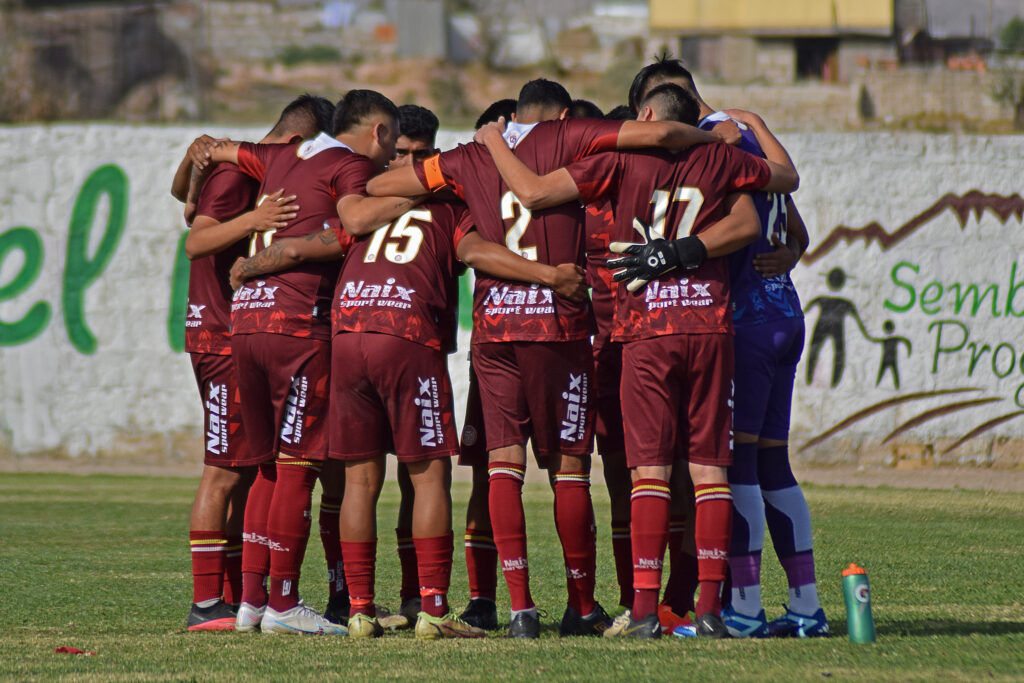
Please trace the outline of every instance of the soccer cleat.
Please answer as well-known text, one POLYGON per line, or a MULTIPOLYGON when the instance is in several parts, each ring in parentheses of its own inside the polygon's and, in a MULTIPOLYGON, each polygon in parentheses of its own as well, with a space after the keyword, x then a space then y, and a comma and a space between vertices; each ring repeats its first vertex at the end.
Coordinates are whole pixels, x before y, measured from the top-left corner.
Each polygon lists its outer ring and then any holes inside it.
POLYGON ((571 606, 567 606, 559 628, 559 636, 600 636, 612 625, 612 619, 600 605, 595 602, 595 609, 587 616, 581 616, 578 611, 571 606))
POLYGON ((696 634, 698 638, 720 639, 729 637, 729 633, 720 616, 712 612, 708 612, 696 618, 696 634))
POLYGON ((684 616, 677 615, 669 604, 660 604, 657 613, 663 634, 673 633, 676 628, 685 624, 693 625, 688 612, 684 616))
POLYGON ((510 623, 508 637, 519 639, 534 639, 539 638, 540 624, 538 616, 527 611, 523 611, 513 617, 510 623))
POLYGON ((766 617, 763 609, 754 617, 747 616, 737 612, 730 606, 725 606, 722 611, 722 620, 730 636, 734 638, 765 638, 769 635, 766 617))
POLYGON ((802 638, 819 637, 826 637, 830 635, 830 630, 823 609, 819 608, 813 615, 802 615, 790 610, 788 606, 784 606, 785 610, 784 614, 768 624, 768 634, 772 637, 798 637, 802 638))
POLYGON ((415 623, 417 620, 419 615, 422 611, 422 599, 419 597, 414 597, 402 603, 399 610, 399 614, 403 615, 411 623, 415 623))
POLYGON ((424 612, 419 612, 415 627, 415 639, 469 638, 486 638, 486 632, 482 629, 470 625, 451 612, 441 617, 434 617, 424 612))
POLYGON ((662 636, 661 626, 657 614, 653 613, 639 620, 633 620, 631 614, 628 610, 615 619, 610 627, 603 632, 603 637, 626 637, 640 639, 656 639, 662 636))
POLYGON ((259 630, 266 609, 266 605, 258 607, 246 602, 242 602, 239 606, 236 617, 235 628, 237 632, 249 633, 254 632, 259 630))
POLYGON ((348 631, 344 626, 331 622, 314 610, 301 603, 281 613, 267 607, 263 615, 260 626, 263 633, 268 634, 298 634, 348 636, 348 631))
POLYGON ((410 628, 415 624, 421 602, 420 598, 413 598, 403 603, 398 613, 394 615, 386 608, 381 605, 375 605, 376 616, 382 628, 393 631, 410 628))
POLYGON ((459 618, 466 623, 475 627, 486 630, 494 630, 498 628, 498 623, 496 606, 494 601, 486 598, 472 598, 467 607, 462 613, 459 618))
POLYGON ((327 607, 324 613, 325 618, 334 623, 343 625, 347 624, 350 607, 349 595, 347 589, 330 597, 327 607))
POLYGON ((348 633, 351 638, 376 638, 381 636, 384 630, 377 617, 370 617, 362 613, 358 613, 350 618, 348 624, 348 633))
POLYGON ((235 630, 236 620, 236 613, 222 600, 217 600, 213 605, 203 608, 193 603, 186 621, 188 631, 212 631, 235 630))

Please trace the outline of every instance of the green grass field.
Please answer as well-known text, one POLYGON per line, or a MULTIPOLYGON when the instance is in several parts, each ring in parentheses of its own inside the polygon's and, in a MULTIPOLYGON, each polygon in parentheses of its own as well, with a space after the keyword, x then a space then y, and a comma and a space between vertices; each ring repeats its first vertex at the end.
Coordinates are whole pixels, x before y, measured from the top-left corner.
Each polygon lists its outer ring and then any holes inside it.
MULTIPOLYGON (((15 679, 53 678, 119 680, 367 678, 452 679, 677 679, 696 676, 703 680, 740 679, 1024 679, 1024 501, 1020 494, 827 487, 806 488, 814 519, 819 586, 835 637, 829 639, 698 642, 669 638, 647 643, 599 639, 558 639, 556 626, 564 605, 564 575, 551 515, 551 493, 541 485, 527 485, 526 498, 534 595, 548 615, 540 641, 522 642, 493 637, 483 641, 417 642, 408 631, 370 642, 344 639, 185 632, 184 621, 191 597, 187 518, 195 483, 190 479, 5 473, 0 480, 0 677, 15 679), (879 642, 857 646, 846 639, 840 571, 853 560, 869 569, 879 642), (96 651, 96 658, 53 653, 61 645, 96 651)), ((398 580, 393 531, 398 489, 388 483, 381 501, 377 600, 396 608, 398 580)), ((599 598, 611 609, 617 596, 610 549, 607 499, 602 487, 594 487, 599 529, 599 598)), ((322 608, 327 596, 319 538, 313 537, 306 561, 302 593, 309 604, 322 608)), ((785 580, 770 549, 766 549, 764 596, 770 619, 785 599, 785 580)), ((457 544, 452 601, 460 607, 468 596, 461 546, 457 544)), ((456 521, 462 514, 468 485, 456 485, 456 521)), ((499 614, 508 609, 499 585, 499 614)))

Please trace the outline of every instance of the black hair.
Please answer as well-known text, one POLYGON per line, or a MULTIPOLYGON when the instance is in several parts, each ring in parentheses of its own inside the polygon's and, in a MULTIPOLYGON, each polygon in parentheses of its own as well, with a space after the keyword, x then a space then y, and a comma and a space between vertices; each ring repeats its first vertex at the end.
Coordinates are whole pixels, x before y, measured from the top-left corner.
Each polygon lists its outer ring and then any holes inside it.
POLYGON ((560 83, 541 78, 530 81, 523 86, 519 94, 517 105, 517 115, 530 107, 537 106, 548 108, 569 109, 572 105, 572 99, 566 89, 560 83))
POLYGON ((666 82, 658 85, 649 91, 640 104, 641 108, 645 106, 651 107, 657 111, 659 120, 676 121, 696 126, 699 120, 700 107, 695 97, 689 92, 675 83, 666 82))
POLYGON ((663 81, 673 79, 679 79, 688 82, 691 89, 695 95, 697 91, 691 72, 685 68, 680 60, 671 57, 669 53, 664 53, 656 57, 654 62, 642 68, 635 77, 630 87, 628 95, 628 103, 635 116, 639 111, 641 100, 649 89, 652 81, 663 81))
POLYGON ((636 118, 635 114, 630 109, 628 105, 618 105, 608 112, 604 117, 606 120, 616 120, 621 121, 632 120, 636 118))
POLYGON ((577 99, 573 101, 569 111, 570 118, 590 118, 599 119, 605 116, 599 107, 590 101, 583 99, 577 99))
POLYGON ((505 117, 506 121, 510 120, 511 114, 515 113, 517 104, 515 99, 508 98, 499 100, 488 106, 478 118, 475 124, 475 129, 479 129, 488 123, 495 122, 501 117, 505 117))
POLYGON ((325 98, 306 93, 296 98, 284 108, 278 120, 271 131, 271 134, 282 135, 290 131, 298 133, 304 137, 311 137, 322 131, 328 131, 331 127, 334 110, 334 105, 325 98))
POLYGON ((406 104, 398 107, 399 120, 401 134, 411 139, 421 141, 433 147, 439 126, 439 120, 433 112, 423 107, 411 104, 406 104))
POLYGON ((393 118, 397 124, 399 117, 398 109, 391 100, 376 91, 361 89, 354 89, 345 94, 338 102, 334 108, 331 133, 334 136, 347 132, 364 122, 368 117, 375 114, 383 115, 393 118))

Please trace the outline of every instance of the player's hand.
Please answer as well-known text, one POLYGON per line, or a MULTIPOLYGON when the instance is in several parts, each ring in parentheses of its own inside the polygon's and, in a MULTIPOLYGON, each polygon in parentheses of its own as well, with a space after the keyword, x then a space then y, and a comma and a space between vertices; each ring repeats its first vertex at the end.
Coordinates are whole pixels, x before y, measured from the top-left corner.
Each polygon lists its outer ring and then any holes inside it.
POLYGON ((233 264, 229 272, 229 281, 232 291, 236 290, 243 285, 246 279, 243 273, 242 265, 247 259, 239 256, 233 264))
POLYGON ((759 125, 763 127, 765 126, 763 119, 755 113, 739 109, 725 109, 724 113, 736 121, 748 126, 755 126, 759 125))
POLYGON ((210 164, 210 152, 217 143, 225 139, 216 139, 204 134, 194 140, 192 144, 188 147, 187 155, 195 168, 204 169, 210 164))
POLYGON ((580 302, 586 300, 588 293, 585 277, 585 271, 575 263, 567 263, 554 266, 555 275, 550 285, 553 290, 560 296, 575 302, 580 302))
POLYGON ((698 267, 706 255, 706 249, 701 241, 694 235, 671 241, 653 235, 650 227, 635 218, 632 225, 644 241, 639 243, 612 242, 609 246, 610 251, 627 255, 606 262, 607 268, 618 269, 612 277, 616 282, 628 281, 627 291, 634 292, 645 286, 649 281, 677 268, 691 270, 698 267))
POLYGON ((729 121, 723 121, 717 124, 712 128, 711 132, 727 144, 735 146, 739 144, 742 139, 740 128, 735 121, 727 120, 729 121))
POLYGON ((770 239, 775 250, 756 255, 752 261, 753 268, 764 278, 771 278, 788 272, 794 268, 799 259, 799 255, 794 252, 787 244, 783 243, 777 234, 773 234, 770 239))
POLYGON ((299 206, 291 203, 296 199, 296 195, 283 196, 283 189, 279 189, 274 193, 262 196, 257 203, 257 207, 251 212, 253 224, 252 232, 261 232, 283 228, 288 222, 296 217, 299 206))
POLYGON ((473 140, 480 144, 486 144, 488 136, 494 136, 501 137, 505 131, 506 125, 506 121, 504 117, 499 117, 498 121, 487 123, 475 132, 473 140))

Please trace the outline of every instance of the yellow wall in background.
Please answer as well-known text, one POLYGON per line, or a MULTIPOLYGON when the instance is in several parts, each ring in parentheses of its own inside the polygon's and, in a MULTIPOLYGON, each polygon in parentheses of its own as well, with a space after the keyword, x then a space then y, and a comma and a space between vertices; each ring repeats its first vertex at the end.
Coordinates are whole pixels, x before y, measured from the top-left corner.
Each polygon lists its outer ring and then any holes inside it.
POLYGON ((891 30, 893 17, 893 0, 650 0, 650 21, 652 29, 693 31, 706 33, 727 31, 784 33, 790 30, 799 33, 827 33, 866 29, 883 34, 891 30))

